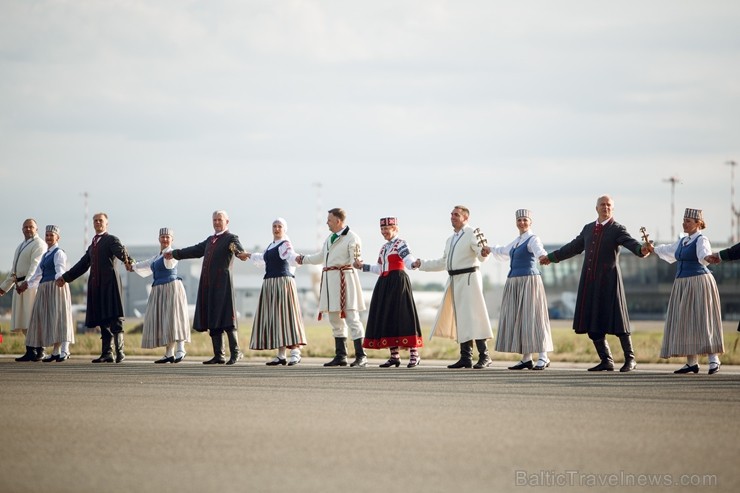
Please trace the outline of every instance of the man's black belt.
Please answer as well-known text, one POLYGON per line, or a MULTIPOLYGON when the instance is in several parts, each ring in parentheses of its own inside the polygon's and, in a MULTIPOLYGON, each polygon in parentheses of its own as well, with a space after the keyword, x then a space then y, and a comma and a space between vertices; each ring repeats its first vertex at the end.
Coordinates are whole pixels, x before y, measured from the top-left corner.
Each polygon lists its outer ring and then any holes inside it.
POLYGON ((448 270, 448 274, 451 276, 476 272, 478 270, 478 266, 468 268, 455 270, 448 270))
POLYGON ((18 283, 19 283, 25 280, 25 276, 20 276, 22 277, 16 277, 15 282, 18 283))

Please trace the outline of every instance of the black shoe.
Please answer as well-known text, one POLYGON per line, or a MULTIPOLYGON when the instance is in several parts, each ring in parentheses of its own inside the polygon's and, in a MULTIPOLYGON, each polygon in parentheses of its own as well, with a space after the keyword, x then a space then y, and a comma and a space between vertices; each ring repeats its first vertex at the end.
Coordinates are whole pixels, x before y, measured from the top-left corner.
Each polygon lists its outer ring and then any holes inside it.
POLYGON ((598 371, 613 371, 614 367, 613 362, 606 360, 608 361, 603 361, 597 365, 588 369, 587 371, 595 372, 598 371))
POLYGON ((407 368, 412 368, 420 365, 421 359, 420 357, 415 360, 410 360, 407 366, 407 368))
POLYGON ((711 375, 716 373, 719 372, 721 364, 719 363, 710 363, 709 366, 708 374, 711 375))
POLYGON ((39 361, 43 361, 44 358, 45 360, 46 355, 43 348, 37 348, 34 356, 33 361, 37 362, 39 361))
POLYGON ((174 363, 174 356, 165 356, 160 359, 153 362, 156 364, 161 364, 170 363, 174 363))
POLYGON ((681 368, 675 371, 674 370, 674 374, 684 374, 691 373, 698 374, 699 370, 699 366, 698 364, 692 365, 691 366, 687 364, 681 368))
POLYGON ((59 355, 56 355, 52 354, 42 359, 41 361, 45 363, 59 361, 59 355))
POLYGON ((534 366, 530 369, 540 371, 550 366, 550 362, 551 361, 540 358, 535 366, 534 366))
POLYGON ((301 353, 294 353, 291 350, 290 354, 290 358, 288 358, 288 366, 294 366, 301 362, 301 353))
POLYGON ((68 358, 69 360, 70 354, 68 353, 60 353, 57 357, 56 362, 62 362, 67 360, 68 358))
POLYGON ((122 352, 124 351, 118 351, 115 358, 115 363, 119 363, 123 361, 125 358, 125 354, 122 352))
POLYGON ((367 357, 363 355, 361 356, 357 356, 354 361, 350 364, 350 367, 358 367, 363 368, 367 366, 367 357))
POLYGON ((172 363, 178 363, 182 361, 185 357, 187 353, 183 353, 181 354, 183 355, 174 357, 172 363))
POLYGON ((491 365, 492 364, 492 360, 490 357, 486 355, 487 356, 480 357, 478 361, 473 367, 475 369, 480 369, 485 368, 491 365))
POLYGON ((275 357, 273 360, 267 362, 266 365, 269 366, 286 365, 288 361, 284 358, 275 357))
POLYGON ((23 355, 15 359, 16 362, 24 362, 33 361, 35 357, 36 353, 35 352, 35 348, 33 347, 26 346, 26 353, 23 355))
POLYGON ((512 366, 508 367, 509 370, 518 370, 529 369, 533 369, 533 364, 531 360, 530 360, 526 362, 521 361, 518 363, 512 366))
POLYGON ((395 366, 396 368, 400 366, 400 359, 396 359, 390 358, 389 360, 384 363, 379 365, 379 367, 384 368, 394 367, 395 366))
POLYGON ((451 369, 468 368, 472 368, 472 360, 465 358, 461 358, 461 359, 457 361, 457 362, 447 366, 447 368, 451 369))
POLYGON ((224 364, 226 361, 224 357, 219 355, 220 356, 214 356, 212 359, 204 361, 203 364, 209 365, 214 364, 224 364))
POLYGON ((332 360, 328 362, 323 365, 325 367, 330 367, 339 366, 343 367, 348 365, 347 361, 346 356, 340 355, 336 355, 332 360))
POLYGON ((243 358, 243 353, 238 350, 234 353, 232 353, 229 359, 226 363, 226 365, 234 365, 235 363, 243 358))
POLYGON ((636 361, 634 359, 630 358, 625 361, 625 362, 619 371, 622 372, 629 372, 635 370, 637 367, 636 361))
POLYGON ((114 361, 112 354, 108 353, 104 354, 101 354, 101 356, 93 360, 92 359, 92 363, 113 363, 114 361))

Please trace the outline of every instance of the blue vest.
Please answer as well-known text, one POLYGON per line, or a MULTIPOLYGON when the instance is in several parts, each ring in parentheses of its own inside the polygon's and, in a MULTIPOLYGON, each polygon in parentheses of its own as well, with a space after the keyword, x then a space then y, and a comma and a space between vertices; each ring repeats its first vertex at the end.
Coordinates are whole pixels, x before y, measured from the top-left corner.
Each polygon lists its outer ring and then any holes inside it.
POLYGON ((178 279, 176 267, 172 269, 165 268, 164 257, 161 256, 151 264, 154 280, 152 286, 155 286, 169 283, 178 279))
POLYGON ((289 270, 289 265, 288 261, 281 258, 279 252, 279 248, 286 240, 282 241, 273 248, 266 251, 263 258, 266 264, 266 273, 263 279, 291 276, 289 277, 294 277, 289 270))
POLYGON ((45 253, 41 260, 40 265, 42 272, 41 283, 55 280, 55 276, 56 274, 55 269, 54 258, 56 253, 58 249, 56 249, 52 252, 45 253))
POLYGON ((687 245, 684 245, 684 240, 680 241, 675 253, 675 257, 678 263, 676 275, 676 278, 683 278, 707 274, 711 272, 698 261, 696 251, 697 243, 697 239, 703 235, 699 235, 687 245))
POLYGON ((507 277, 518 277, 534 275, 541 275, 536 266, 534 254, 527 249, 527 245, 534 236, 530 236, 527 240, 517 246, 512 248, 509 253, 510 259, 510 271, 507 277))

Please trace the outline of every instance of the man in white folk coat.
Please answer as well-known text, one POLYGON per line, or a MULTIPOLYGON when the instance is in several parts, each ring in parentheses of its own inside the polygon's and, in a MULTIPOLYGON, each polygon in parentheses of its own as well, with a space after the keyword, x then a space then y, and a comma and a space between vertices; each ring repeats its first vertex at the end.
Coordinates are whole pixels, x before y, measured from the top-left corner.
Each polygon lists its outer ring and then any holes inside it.
POLYGON ((417 260, 413 267, 423 271, 436 271, 447 270, 449 275, 443 299, 436 317, 430 338, 435 335, 459 341, 460 347, 460 359, 447 368, 474 368, 479 369, 487 367, 492 363, 487 346, 487 340, 493 337, 492 330, 482 288, 482 278, 478 268, 487 258, 492 250, 468 223, 470 212, 466 206, 456 205, 451 212, 451 222, 454 232, 447 240, 443 256, 435 260, 417 260), (476 364, 472 364, 473 348, 474 340, 479 353, 479 358, 476 364))
POLYGON ((332 233, 326 240, 321 251, 312 255, 299 255, 296 260, 298 264, 324 265, 321 279, 319 309, 319 321, 324 313, 328 313, 335 340, 335 357, 323 366, 347 366, 347 357, 346 340, 349 333, 353 340, 355 352, 355 359, 349 366, 354 367, 366 367, 367 359, 363 346, 364 329, 359 312, 366 309, 361 286, 357 272, 352 266, 353 261, 361 256, 361 239, 345 225, 346 213, 342 208, 334 208, 328 211, 327 224, 332 233))
MULTIPOLYGON (((10 274, 0 285, 0 297, 13 289, 11 320, 11 331, 26 334, 29 324, 32 310, 38 288, 28 288, 18 291, 17 286, 32 276, 47 249, 45 242, 37 235, 37 222, 30 218, 23 221, 22 230, 25 240, 16 248, 10 274)), ((44 347, 31 347, 27 345, 25 354, 15 361, 40 361, 44 356, 44 347)))

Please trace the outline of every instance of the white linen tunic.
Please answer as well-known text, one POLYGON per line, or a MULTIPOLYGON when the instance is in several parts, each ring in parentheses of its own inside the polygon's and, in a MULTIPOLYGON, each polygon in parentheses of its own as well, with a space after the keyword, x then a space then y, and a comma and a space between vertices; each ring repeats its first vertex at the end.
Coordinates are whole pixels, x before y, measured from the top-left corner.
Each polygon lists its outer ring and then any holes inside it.
POLYGON ((356 257, 361 256, 361 241, 358 235, 351 231, 346 227, 332 244, 330 235, 326 240, 321 251, 311 255, 304 255, 303 264, 321 265, 325 266, 321 276, 319 307, 319 312, 339 312, 343 309, 361 311, 366 309, 361 286, 357 272, 351 265, 356 257), (343 275, 345 283, 345 303, 343 308, 341 305, 341 279, 343 275))
POLYGON ((47 250, 47 245, 38 235, 34 235, 31 239, 25 240, 17 247, 14 256, 13 264, 10 271, 11 275, 0 284, 0 288, 7 293, 13 288, 11 320, 11 331, 26 330, 29 326, 30 318, 37 291, 36 287, 30 287, 19 295, 15 289, 15 281, 12 276, 13 272, 19 278, 29 279, 34 273, 43 255, 47 250))
MULTIPOLYGON (((479 270, 475 272, 453 275, 448 278, 444 295, 429 338, 436 336, 452 339, 462 343, 472 340, 488 339, 493 337, 492 330, 482 288, 482 277, 479 270)), ((478 266, 487 259, 481 255, 481 248, 472 227, 466 225, 456 234, 451 235, 446 242, 443 257, 433 260, 421 260, 420 271, 454 271, 478 266)))

